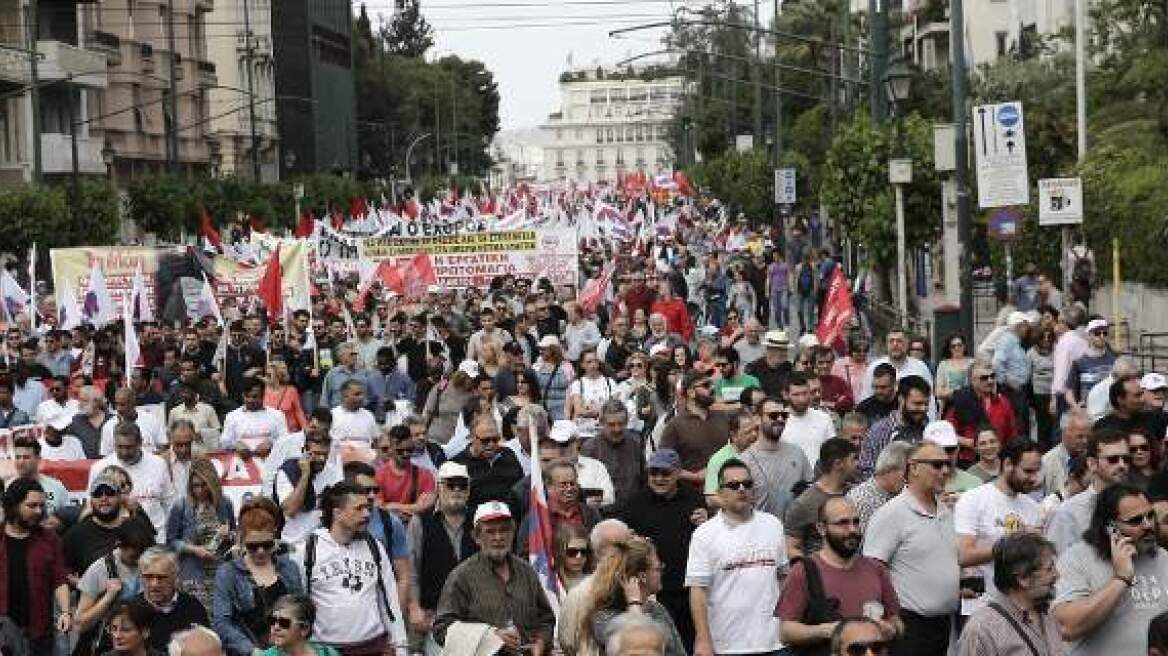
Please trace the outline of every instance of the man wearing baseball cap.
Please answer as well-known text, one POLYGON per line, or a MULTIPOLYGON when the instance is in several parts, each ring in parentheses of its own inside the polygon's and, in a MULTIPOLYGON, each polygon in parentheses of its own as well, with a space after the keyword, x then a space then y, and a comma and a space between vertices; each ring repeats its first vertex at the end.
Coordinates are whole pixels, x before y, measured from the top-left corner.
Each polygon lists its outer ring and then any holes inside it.
POLYGON ((495 637, 510 654, 529 650, 535 656, 547 653, 551 648, 555 618, 536 573, 530 565, 512 554, 516 525, 508 506, 500 501, 488 501, 476 507, 472 533, 480 552, 461 562, 450 574, 442 590, 433 629, 437 644, 445 646, 453 626, 462 635, 464 628, 459 623, 487 624, 495 637))
POLYGON ((1084 405, 1092 388, 1109 375, 1117 358, 1108 341, 1109 329, 1107 321, 1101 318, 1093 318, 1087 324, 1087 348, 1083 355, 1072 362, 1066 378, 1066 402, 1070 405, 1084 405))
POLYGON ((1159 373, 1152 372, 1144 375, 1141 380, 1141 386, 1144 391, 1144 411, 1150 415, 1154 430, 1153 435, 1157 439, 1168 436, 1168 413, 1165 408, 1165 399, 1168 394, 1168 378, 1159 373))

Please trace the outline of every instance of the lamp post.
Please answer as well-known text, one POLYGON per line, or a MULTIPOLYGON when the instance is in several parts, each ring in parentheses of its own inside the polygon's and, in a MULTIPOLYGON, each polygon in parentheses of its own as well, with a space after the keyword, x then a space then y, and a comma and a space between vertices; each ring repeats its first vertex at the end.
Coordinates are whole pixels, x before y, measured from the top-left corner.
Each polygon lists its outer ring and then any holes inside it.
MULTIPOLYGON (((912 158, 902 158, 889 159, 889 179, 895 188, 897 251, 897 292, 898 312, 902 320, 908 317, 906 260, 906 243, 904 209, 904 186, 912 182, 912 158)), ((900 156, 906 154, 903 142, 902 125, 902 118, 897 110, 908 97, 911 89, 912 73, 901 58, 888 67, 883 82, 896 124, 896 136, 894 148, 900 156)))
POLYGON ((108 137, 104 142, 101 152, 101 156, 106 169, 107 179, 111 181, 113 180, 113 173, 116 156, 116 151, 108 137))

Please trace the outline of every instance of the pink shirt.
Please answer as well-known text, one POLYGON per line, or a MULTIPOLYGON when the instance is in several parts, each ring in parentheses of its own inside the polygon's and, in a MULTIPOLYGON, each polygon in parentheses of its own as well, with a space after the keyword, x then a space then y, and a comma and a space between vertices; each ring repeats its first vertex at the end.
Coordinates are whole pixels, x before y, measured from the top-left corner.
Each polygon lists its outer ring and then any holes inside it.
POLYGON ((1057 396, 1062 395, 1066 389, 1066 381, 1072 363, 1087 352, 1088 343, 1077 331, 1072 330, 1063 334, 1056 343, 1052 354, 1053 362, 1053 375, 1051 385, 1051 394, 1057 396))

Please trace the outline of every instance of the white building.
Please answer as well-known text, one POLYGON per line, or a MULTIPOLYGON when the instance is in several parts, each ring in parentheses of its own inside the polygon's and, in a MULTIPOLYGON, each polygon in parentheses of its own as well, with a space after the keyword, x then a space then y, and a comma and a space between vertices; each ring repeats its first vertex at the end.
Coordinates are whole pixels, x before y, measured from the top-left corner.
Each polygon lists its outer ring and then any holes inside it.
POLYGON ((254 178, 254 160, 252 152, 251 115, 249 104, 248 53, 250 27, 250 46, 251 89, 254 96, 254 111, 262 180, 273 181, 278 178, 275 88, 275 66, 273 56, 271 0, 236 0, 231 2, 215 2, 207 20, 207 24, 219 26, 218 32, 226 30, 231 34, 207 39, 207 57, 214 64, 217 75, 217 86, 210 89, 210 135, 220 153, 219 174, 254 178))
POLYGON ((550 114, 542 129, 544 133, 543 171, 546 179, 583 182, 616 181, 618 174, 640 170, 650 174, 672 170, 675 157, 668 142, 670 123, 684 91, 684 79, 680 76, 654 76, 647 70, 617 72, 600 69, 582 70, 565 72, 560 79, 561 103, 560 111, 550 114))

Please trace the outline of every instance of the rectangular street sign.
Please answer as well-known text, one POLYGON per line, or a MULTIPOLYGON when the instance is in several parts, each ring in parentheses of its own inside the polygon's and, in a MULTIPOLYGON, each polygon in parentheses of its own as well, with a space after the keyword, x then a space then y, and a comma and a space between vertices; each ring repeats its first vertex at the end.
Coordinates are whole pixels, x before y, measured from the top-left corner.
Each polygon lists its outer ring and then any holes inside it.
POLYGON ((774 193, 775 203, 779 205, 791 205, 796 203, 796 170, 793 168, 775 169, 774 193))
POLYGON ((1047 226, 1081 224, 1083 220, 1083 198, 1081 181, 1080 177, 1064 178, 1042 179, 1038 181, 1039 208, 1039 226, 1047 226))
POLYGON ((972 119, 977 176, 979 208, 991 208, 1029 204, 1029 194, 1025 134, 1022 104, 1016 101, 974 107, 972 119))

